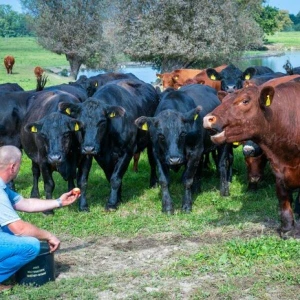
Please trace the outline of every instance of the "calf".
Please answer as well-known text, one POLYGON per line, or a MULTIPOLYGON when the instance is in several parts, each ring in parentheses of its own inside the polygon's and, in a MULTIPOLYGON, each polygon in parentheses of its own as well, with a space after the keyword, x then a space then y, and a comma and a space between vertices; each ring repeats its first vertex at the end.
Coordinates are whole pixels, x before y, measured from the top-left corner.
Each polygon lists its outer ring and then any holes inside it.
MULTIPOLYGON (((185 190, 182 203, 182 211, 189 212, 192 210, 192 190, 196 191, 200 190, 200 179, 202 164, 202 158, 204 153, 215 148, 210 141, 207 133, 202 126, 202 119, 205 114, 221 104, 212 89, 204 86, 196 85, 191 85, 182 88, 177 91, 172 89, 168 89, 163 92, 154 117, 142 116, 135 121, 136 125, 143 130, 149 130, 151 138, 154 156, 159 176, 159 181, 162 191, 162 211, 168 214, 173 214, 174 210, 173 203, 169 191, 169 175, 170 169, 178 170, 181 166, 185 166, 183 178, 183 182, 185 190)), ((228 192, 228 186, 220 189, 222 194, 228 192)), ((224 180, 221 184, 225 184, 224 180)))
POLYGON ((5 57, 4 60, 4 64, 7 71, 7 74, 12 74, 12 70, 15 62, 15 58, 13 56, 9 55, 5 57))
POLYGON ((211 137, 212 141, 218 144, 229 142, 252 140, 258 144, 268 159, 276 179, 276 191, 279 202, 281 225, 280 229, 282 236, 291 235, 295 237, 300 237, 300 229, 296 225, 291 204, 292 200, 291 193, 300 187, 300 160, 299 155, 300 133, 300 129, 297 121, 300 117, 300 83, 296 81, 290 81, 275 86, 270 86, 266 85, 262 87, 250 86, 237 92, 235 97, 229 101, 225 101, 218 107, 204 118, 204 127, 216 133, 211 137))
MULTIPOLYGON (((103 170, 111 186, 111 192, 106 207, 107 211, 115 210, 121 200, 121 195, 122 179, 134 154, 143 150, 147 143, 145 143, 145 134, 141 134, 138 129, 134 124, 134 120, 142 115, 153 115, 157 105, 157 98, 155 94, 151 97, 140 97, 124 88, 120 82, 117 84, 113 82, 104 85, 95 93, 93 97, 80 104, 60 103, 60 111, 80 120, 84 123, 84 128, 83 132, 84 136, 81 146, 81 151, 85 158, 85 163, 82 174, 79 177, 81 188, 81 195, 79 203, 79 207, 81 211, 88 211, 88 205, 86 199, 87 178, 90 170, 93 156, 103 170)), ((151 87, 147 84, 137 80, 136 84, 140 84, 140 92, 151 87)), ((156 179, 150 179, 152 183, 156 179)), ((132 83, 131 88, 135 88, 132 83)), ((150 163, 154 160, 149 159, 150 163)))
POLYGON ((24 118, 21 133, 21 141, 25 152, 32 162, 33 184, 31 192, 31 197, 40 198, 38 183, 41 172, 43 179, 46 199, 51 199, 55 185, 52 175, 53 171, 59 172, 63 179, 68 181, 68 191, 75 187, 74 180, 76 177, 77 168, 80 162, 80 144, 82 123, 78 120, 73 119, 58 112, 58 105, 60 102, 76 104, 80 101, 70 94, 62 91, 56 91, 54 92, 40 92, 36 97, 35 101, 24 118))

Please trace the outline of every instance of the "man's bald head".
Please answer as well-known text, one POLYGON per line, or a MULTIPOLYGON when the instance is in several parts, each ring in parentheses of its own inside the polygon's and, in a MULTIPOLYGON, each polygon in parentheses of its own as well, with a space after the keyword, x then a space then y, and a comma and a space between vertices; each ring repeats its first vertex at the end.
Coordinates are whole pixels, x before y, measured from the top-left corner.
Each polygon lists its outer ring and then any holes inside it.
POLYGON ((9 145, 4 146, 0 147, 0 170, 1 170, 5 169, 8 165, 16 163, 21 161, 21 158, 22 154, 20 150, 17 147, 9 145))

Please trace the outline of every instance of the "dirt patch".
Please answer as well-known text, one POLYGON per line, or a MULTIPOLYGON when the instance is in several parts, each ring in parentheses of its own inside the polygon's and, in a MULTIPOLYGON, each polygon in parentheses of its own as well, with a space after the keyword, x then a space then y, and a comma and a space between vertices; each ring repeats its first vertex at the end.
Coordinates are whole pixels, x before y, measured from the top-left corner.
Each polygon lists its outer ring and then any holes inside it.
MULTIPOLYGON (((146 293, 151 293, 174 290, 174 286, 178 290, 179 288, 182 299, 187 299, 199 288, 201 280, 201 286, 213 281, 213 275, 199 276, 195 278, 189 278, 177 280, 174 277, 167 280, 155 280, 148 274, 156 274, 161 270, 170 266, 177 261, 180 256, 190 256, 199 251, 199 249, 205 245, 216 244, 237 237, 249 238, 259 236, 262 234, 274 233, 273 224, 253 224, 250 229, 242 230, 235 229, 225 231, 220 228, 207 232, 198 236, 188 236, 176 235, 171 233, 165 234, 157 234, 150 237, 143 237, 141 236, 131 239, 116 237, 89 238, 85 239, 64 236, 60 237, 63 242, 61 248, 55 255, 57 281, 70 278, 84 278, 88 276, 106 275, 110 278, 116 278, 123 274, 135 272, 140 275, 130 280, 123 275, 122 280, 115 279, 110 283, 109 288, 98 295, 100 299, 125 299, 140 293, 141 289, 146 293)), ((212 286, 209 291, 212 292, 212 286)))

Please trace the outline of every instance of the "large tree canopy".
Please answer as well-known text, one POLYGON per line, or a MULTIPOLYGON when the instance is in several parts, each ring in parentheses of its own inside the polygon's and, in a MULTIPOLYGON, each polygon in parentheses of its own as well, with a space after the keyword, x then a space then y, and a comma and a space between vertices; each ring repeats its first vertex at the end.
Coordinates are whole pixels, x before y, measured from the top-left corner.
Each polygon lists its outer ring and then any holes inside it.
POLYGON ((92 0, 49 0, 45 1, 39 0, 21 0, 21 4, 25 10, 35 17, 32 25, 37 37, 38 42, 45 48, 58 54, 65 54, 71 69, 71 75, 76 78, 81 65, 85 64, 91 67, 99 67, 103 58, 108 62, 107 55, 112 55, 109 44, 104 39, 102 22, 105 18, 106 1, 92 0))
POLYGON ((117 19, 119 23, 121 45, 125 53, 135 60, 142 61, 150 61, 163 71, 167 71, 176 67, 188 67, 196 65, 202 67, 211 66, 221 63, 229 62, 236 56, 253 45, 260 45, 262 41, 262 30, 252 17, 254 8, 261 7, 262 0, 218 0, 214 1, 208 0, 172 0, 124 0, 119 2, 119 9, 120 15, 117 19))

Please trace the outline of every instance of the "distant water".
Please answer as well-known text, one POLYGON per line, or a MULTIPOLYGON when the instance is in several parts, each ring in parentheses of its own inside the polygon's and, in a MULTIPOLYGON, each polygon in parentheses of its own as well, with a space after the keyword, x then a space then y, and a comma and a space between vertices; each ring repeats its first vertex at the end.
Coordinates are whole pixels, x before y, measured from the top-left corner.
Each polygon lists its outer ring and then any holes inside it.
MULTIPOLYGON (((256 58, 244 60, 240 60, 234 64, 243 71, 250 66, 262 66, 260 65, 266 66, 270 68, 276 72, 281 72, 286 73, 282 66, 289 60, 293 67, 297 67, 300 66, 300 51, 286 51, 284 55, 280 56, 273 56, 261 58, 256 58)), ((127 67, 119 69, 118 72, 127 73, 132 73, 140 79, 147 83, 151 83, 156 82, 157 78, 156 77, 156 73, 160 73, 156 70, 155 70, 150 66, 133 66, 135 67, 129 66, 131 67, 127 67)), ((94 76, 99 74, 104 73, 104 71, 98 70, 80 70, 78 77, 82 75, 86 75, 88 77, 94 76)))
MULTIPOLYGON (((127 67, 119 69, 118 72, 125 73, 131 73, 133 74, 141 80, 147 83, 152 83, 156 81, 156 73, 160 73, 156 70, 152 69, 152 67, 150 66, 138 66, 136 67, 127 67)), ((77 78, 78 78, 82 75, 86 75, 88 77, 94 76, 105 72, 101 70, 81 70, 78 74, 77 78)))

